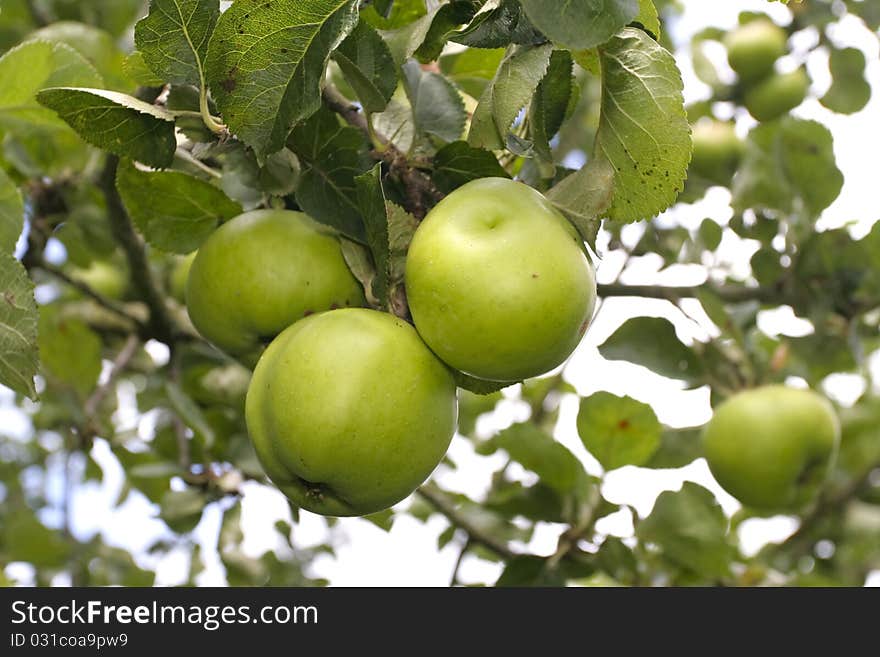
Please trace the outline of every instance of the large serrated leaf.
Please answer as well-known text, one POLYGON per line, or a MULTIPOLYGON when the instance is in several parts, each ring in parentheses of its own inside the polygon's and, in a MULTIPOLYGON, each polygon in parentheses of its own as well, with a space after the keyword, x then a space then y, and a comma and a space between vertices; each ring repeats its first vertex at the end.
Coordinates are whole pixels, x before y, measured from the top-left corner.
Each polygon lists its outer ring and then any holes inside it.
POLYGON ((97 89, 61 87, 45 89, 37 94, 37 100, 43 105, 53 110, 79 134, 86 142, 120 156, 136 160, 155 167, 166 167, 173 161, 176 145, 173 117, 169 112, 125 94, 97 89))
POLYGON ((416 61, 410 60, 403 65, 404 85, 411 106, 416 133, 420 135, 432 135, 449 142, 459 139, 462 135, 467 117, 463 102, 457 90, 442 76, 432 72, 424 71, 416 61))
POLYGON ((15 184, 4 171, 0 168, 0 251, 11 254, 22 232, 24 219, 24 206, 20 192, 15 184))
POLYGON ((0 126, 12 129, 21 129, 22 124, 68 128, 52 111, 39 105, 35 99, 36 93, 45 88, 60 86, 76 86, 99 87, 103 85, 102 77, 91 64, 75 50, 65 44, 42 41, 29 41, 5 53, 0 60, 0 79, 4 80, 0 88, 0 126))
POLYGON ((341 125, 335 115, 328 110, 322 109, 294 129, 289 138, 288 145, 300 159, 303 168, 296 194, 297 202, 303 210, 315 219, 338 230, 343 234, 361 243, 365 241, 364 225, 358 205, 355 177, 367 171, 372 166, 368 154, 368 145, 363 134, 355 128, 341 125))
POLYGON ((34 380, 38 367, 37 342, 38 313, 34 295, 34 285, 21 264, 10 254, 2 252, 0 256, 0 323, 0 383, 35 400, 37 395, 34 380))
POLYGON ((528 103, 546 72, 553 49, 552 45, 547 44, 531 48, 520 48, 510 51, 503 61, 495 76, 485 90, 474 113, 467 142, 472 146, 489 150, 498 150, 504 148, 507 133, 522 108, 528 103))
POLYGON ((650 218, 669 207, 682 189, 691 153, 690 131, 683 101, 681 76, 673 56, 641 30, 626 28, 600 48, 603 90, 602 111, 596 142, 596 154, 604 157, 614 166, 616 177, 614 196, 607 214, 610 219, 629 222, 650 218))
POLYGON ((321 86, 327 61, 331 53, 355 27, 358 21, 357 4, 354 0, 301 0, 297 2, 267 2, 263 0, 237 0, 219 19, 209 45, 206 71, 215 102, 228 126, 262 158, 282 147, 292 127, 314 113, 321 105, 321 86))
POLYGON ((510 177, 506 170, 501 166, 496 158, 491 152, 481 149, 471 147, 465 141, 455 141, 441 148, 435 155, 433 159, 434 169, 432 179, 436 186, 444 193, 448 193, 470 181, 487 177, 510 177))
POLYGON ((536 153, 543 163, 551 165, 548 174, 553 175, 553 158, 550 141, 559 130, 564 119, 573 92, 574 82, 572 75, 573 60, 569 51, 553 51, 546 74, 538 86, 530 104, 529 115, 530 136, 536 153))
POLYGON ((188 84, 201 85, 204 81, 204 62, 207 55, 209 40, 220 14, 219 0, 151 0, 149 14, 135 25, 135 44, 142 54, 145 62, 154 73, 162 79, 173 84, 188 84))
POLYGON ((554 42, 571 49, 588 49, 604 43, 639 14, 639 0, 607 0, 600 2, 593 0, 519 0, 530 21, 542 32, 554 42))
POLYGON ((156 172, 139 170, 130 162, 119 167, 117 175, 117 187, 130 216, 148 243, 162 250, 175 253, 186 254, 196 250, 219 224, 241 213, 241 206, 227 197, 221 190, 206 182, 184 173, 173 171, 156 172), (156 199, 162 199, 162 203, 155 203, 156 199))
POLYGON ((334 54, 334 58, 364 109, 368 113, 380 112, 384 110, 394 93, 397 86, 396 67, 390 49, 378 33, 366 22, 360 21, 355 29, 340 45, 334 54))

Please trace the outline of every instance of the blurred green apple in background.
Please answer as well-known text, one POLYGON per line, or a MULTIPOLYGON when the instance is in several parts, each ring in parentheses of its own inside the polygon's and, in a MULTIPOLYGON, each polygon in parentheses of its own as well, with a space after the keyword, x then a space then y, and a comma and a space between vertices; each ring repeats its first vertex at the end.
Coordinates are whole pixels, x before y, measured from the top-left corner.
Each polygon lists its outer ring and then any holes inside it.
POLYGON ((778 385, 769 385, 738 393, 721 404, 704 430, 703 439, 704 452, 711 471, 722 487, 745 505, 764 510, 795 510, 814 498, 827 476, 840 439, 839 421, 831 404, 815 392, 778 385))

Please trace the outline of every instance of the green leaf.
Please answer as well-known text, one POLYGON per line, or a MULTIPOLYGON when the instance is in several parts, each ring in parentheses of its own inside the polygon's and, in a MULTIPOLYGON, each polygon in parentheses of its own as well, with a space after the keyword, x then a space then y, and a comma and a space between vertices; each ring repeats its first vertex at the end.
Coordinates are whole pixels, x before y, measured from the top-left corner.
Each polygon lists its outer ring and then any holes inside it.
POLYGON ((355 27, 358 19, 357 4, 354 0, 303 0, 296 2, 267 2, 263 0, 239 0, 220 16, 209 45, 206 70, 215 102, 228 126, 243 141, 252 147, 260 159, 282 147, 292 127, 314 113, 321 106, 321 86, 327 61, 331 53, 355 27))
POLYGON ((475 13, 474 8, 475 4, 469 0, 454 0, 442 5, 433 17, 431 24, 421 43, 413 54, 421 63, 427 63, 435 60, 441 53, 448 39, 457 33, 460 27, 469 22, 475 13))
POLYGON ((661 25, 657 9, 653 0, 639 0, 639 13, 636 17, 633 22, 637 23, 643 26, 645 30, 651 33, 655 39, 659 39, 661 32, 661 25))
POLYGON ((470 146, 464 141, 455 141, 441 148, 435 155, 433 159, 433 171, 432 180, 441 191, 447 194, 466 183, 480 178, 493 177, 510 177, 506 171, 491 152, 470 146))
POLYGON ((192 488, 188 488, 181 491, 167 491, 163 496, 160 503, 160 512, 159 516, 175 533, 186 533, 195 529, 201 519, 204 508, 207 503, 207 498, 204 492, 192 488))
MULTIPOLYGON (((114 36, 93 24, 85 24, 92 21, 80 22, 65 20, 50 24, 31 34, 27 40, 43 41, 64 44, 72 48, 92 65, 97 71, 108 88, 124 91, 132 91, 132 82, 126 74, 124 67, 125 55, 114 36)), ((58 82, 51 86, 95 86, 104 87, 104 84, 95 85, 90 83, 58 82)))
POLYGON ((547 559, 535 556, 517 556, 508 563, 494 586, 499 587, 521 587, 525 586, 544 587, 556 587, 565 585, 565 578, 555 570, 550 570, 547 565, 547 559))
POLYGON ((125 94, 97 89, 64 87, 46 89, 38 93, 37 100, 45 106, 53 110, 87 142, 122 157, 127 157, 155 167, 165 167, 171 164, 176 150, 176 143, 173 116, 166 111, 125 94))
POLYGON ((362 518, 373 524, 386 532, 390 532, 393 527, 395 516, 393 510, 389 508, 375 513, 364 516, 362 518))
POLYGON ((67 129, 54 113, 38 104, 34 98, 41 89, 58 86, 103 86, 103 80, 95 68, 74 49, 65 44, 31 41, 18 46, 4 54, 0 61, 0 79, 4 80, 0 88, 0 126, 13 130, 21 130, 23 125, 41 125, 55 127, 61 126, 67 129))
POLYGON ((603 88, 600 123, 596 138, 595 152, 602 155, 614 166, 616 173, 614 196, 608 214, 609 219, 630 222, 650 218, 672 205, 683 186, 691 153, 690 131, 682 95, 683 83, 673 56, 641 30, 626 28, 600 49, 603 88))
POLYGON ((692 482, 685 482, 679 492, 664 491, 658 498, 650 515, 637 525, 636 534, 641 541, 657 545, 662 552, 663 556, 683 569, 710 579, 728 575, 730 561, 735 557, 735 550, 727 541, 728 519, 710 491, 692 482))
POLYGON ((399 309, 399 296, 403 286, 405 262, 407 250, 419 222, 402 208, 386 199, 381 180, 381 165, 377 164, 371 171, 356 178, 359 203, 366 227, 367 240, 375 267, 375 277, 371 280, 370 290, 381 306, 392 312, 399 309))
POLYGON ((57 568, 66 564, 71 548, 63 539, 57 530, 52 530, 42 524, 31 510, 23 507, 13 510, 4 517, 3 540, 4 561, 20 561, 30 563, 39 568, 57 568))
POLYGON ((577 419, 577 427, 582 441, 586 448, 601 464, 605 470, 612 470, 627 465, 641 466, 648 462, 660 445, 662 428, 652 408, 648 405, 628 397, 619 397, 607 392, 598 392, 582 400, 577 419))
POLYGON ((862 111, 871 99, 871 87, 865 78, 866 60, 861 50, 854 48, 832 49, 829 60, 830 71, 832 76, 832 84, 828 91, 820 100, 823 105, 833 111, 844 114, 851 114, 862 111))
POLYGON ((137 50, 127 55, 123 63, 123 68, 127 77, 140 86, 153 87, 160 87, 165 83, 148 66, 145 61, 142 53, 137 50))
POLYGON ((546 196, 550 202, 568 218, 578 230, 581 236, 587 243, 594 245, 601 223, 601 217, 611 205, 615 187, 615 172, 611 162, 600 156, 592 159, 581 169, 567 176, 549 190, 546 196))
POLYGON ((416 133, 420 135, 432 135, 450 143, 461 138, 467 117, 463 102, 457 90, 442 76, 432 72, 422 70, 421 66, 414 60, 409 60, 403 65, 404 86, 411 105, 416 133))
POLYGON ((694 382, 699 381, 703 371, 702 364, 694 352, 678 340, 673 324, 664 318, 646 317, 637 317, 628 320, 611 335, 599 348, 601 355, 608 360, 624 360, 644 366, 659 374, 670 378, 694 382))
POLYGON ((493 439, 493 444, 507 452, 511 458, 527 469, 537 474, 541 481, 563 495, 574 491, 576 487, 587 485, 587 477, 582 465, 575 455, 565 447, 532 423, 514 424, 493 439))
POLYGON ((34 380, 38 367, 37 342, 38 328, 38 313, 34 295, 34 285, 21 264, 10 253, 0 252, 0 291, 2 295, 0 302, 0 383, 32 399, 37 397, 34 380))
POLYGON ((532 48, 520 48, 511 50, 502 62, 495 76, 485 90, 474 113, 468 138, 469 145, 490 150, 504 149, 506 137, 510 128, 520 111, 530 100, 548 68, 553 48, 550 43, 532 48))
POLYGON ((209 449, 216 443, 216 437, 213 429, 205 417, 200 407, 183 390, 180 386, 168 380, 165 384, 165 391, 171 406, 185 424, 192 429, 195 434, 202 439, 205 448, 209 449))
POLYGON ((489 82, 494 76, 504 57, 505 51, 501 48, 487 50, 483 49, 470 48, 461 52, 445 55, 439 60, 440 69, 449 80, 463 91, 474 98, 479 98, 489 82))
POLYGON ((495 393, 519 382, 515 382, 508 381, 502 382, 479 379, 456 370, 453 373, 453 377, 457 386, 469 392, 479 395, 489 395, 495 393))
POLYGON ((23 230, 24 216, 24 206, 21 194, 15 184, 4 171, 0 168, 0 248, 5 253, 11 253, 14 249, 23 230))
POLYGON ((639 12, 639 0, 607 0, 599 3, 594 0, 519 0, 530 21, 554 42, 570 49, 587 49, 605 43, 622 28, 636 18, 639 12))
POLYGON ((366 241, 363 221, 358 204, 355 177, 369 170, 371 163, 368 154, 368 145, 363 134, 355 128, 342 126, 335 115, 328 110, 322 109, 292 131, 288 145, 300 159, 303 168, 296 194, 297 202, 304 211, 318 221, 333 227, 352 239, 362 243, 366 241))
POLYGON ((734 209, 741 212, 746 209, 776 210, 787 214, 806 213, 805 220, 814 219, 837 198, 843 186, 843 175, 837 167, 834 153, 832 133, 818 122, 786 117, 782 120, 761 124, 751 131, 747 140, 744 158, 732 187, 734 209))
POLYGON ((149 14, 136 24, 134 33, 135 43, 146 63, 154 73, 162 79, 173 84, 191 84, 201 86, 204 82, 203 64, 207 56, 209 40, 220 15, 220 5, 218 0, 151 0, 149 14))
POLYGON ((360 21, 355 29, 340 45, 333 56, 366 112, 371 113, 383 111, 392 97, 397 86, 397 77, 395 64, 388 46, 378 33, 366 22, 360 21))
POLYGON ((523 12, 518 0, 502 0, 498 2, 487 2, 466 28, 451 37, 452 41, 474 48, 500 48, 510 44, 533 45, 546 41, 546 37, 536 30, 523 12))
POLYGON ((39 320, 39 334, 38 343, 42 368, 53 378, 73 388, 78 394, 81 400, 85 400, 96 385, 101 371, 102 362, 101 358, 102 346, 101 337, 79 319, 65 318, 59 314, 59 306, 44 306, 41 310, 39 320))
POLYGON ((430 12, 425 13, 425 4, 417 3, 418 18, 411 21, 393 21, 393 29, 382 28, 381 35, 386 42, 397 66, 401 66, 408 59, 413 56, 416 51, 424 42, 431 28, 434 18, 444 5, 435 5, 430 12))
POLYGON ((573 61, 569 52, 556 50, 552 54, 546 74, 537 88, 529 109, 529 121, 530 135, 535 151, 543 162, 551 165, 547 178, 553 175, 553 157, 550 142, 562 125, 573 92, 574 80, 572 75, 573 61))
POLYGON ((703 456, 702 445, 700 438, 702 427, 680 429, 664 429, 660 442, 660 446, 651 459, 644 466, 657 469, 678 468, 686 466, 703 456))
POLYGON ((242 212, 241 206, 227 197, 221 190, 208 183, 187 174, 174 171, 157 172, 140 170, 129 161, 118 168, 117 187, 130 216, 148 243, 164 251, 181 254, 187 254, 197 249, 221 222, 233 218, 242 212), (162 199, 162 203, 156 203, 156 199, 162 199))

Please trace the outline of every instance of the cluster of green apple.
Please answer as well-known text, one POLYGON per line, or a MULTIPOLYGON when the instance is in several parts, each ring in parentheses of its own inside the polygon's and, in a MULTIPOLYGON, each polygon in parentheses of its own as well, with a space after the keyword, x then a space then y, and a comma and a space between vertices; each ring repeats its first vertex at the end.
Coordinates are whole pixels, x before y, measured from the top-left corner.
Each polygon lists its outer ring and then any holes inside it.
MULTIPOLYGON (((754 17, 726 35, 723 41, 727 51, 728 62, 737 75, 738 80, 735 92, 754 118, 763 122, 778 118, 800 105, 806 97, 810 82, 803 67, 787 73, 780 73, 775 70, 777 61, 787 53, 787 33, 767 17, 754 17)), ((710 184, 728 185, 737 169, 744 153, 744 144, 737 134, 733 122, 703 117, 692 126, 693 154, 689 170, 710 184)))
POLYGON ((454 369, 477 378, 505 383, 540 375, 561 364, 577 346, 593 314, 597 288, 592 264, 577 231, 537 190, 507 179, 481 179, 454 191, 430 211, 417 230, 407 255, 405 287, 414 325, 388 313, 368 308, 364 292, 346 265, 338 238, 301 212, 262 209, 237 216, 213 233, 190 262, 183 260, 177 277, 186 276, 186 305, 193 324, 211 343, 255 367, 246 398, 246 422, 256 453, 270 478, 296 505, 317 513, 334 516, 364 515, 389 507, 412 493, 430 474, 445 455, 457 425, 457 399, 454 369))
POLYGON ((743 95, 744 104, 755 119, 762 122, 774 120, 800 105, 806 97, 810 81, 803 67, 783 74, 775 70, 777 60, 787 53, 787 33, 767 17, 759 17, 749 21, 726 35, 724 41, 730 66, 736 72, 743 95))

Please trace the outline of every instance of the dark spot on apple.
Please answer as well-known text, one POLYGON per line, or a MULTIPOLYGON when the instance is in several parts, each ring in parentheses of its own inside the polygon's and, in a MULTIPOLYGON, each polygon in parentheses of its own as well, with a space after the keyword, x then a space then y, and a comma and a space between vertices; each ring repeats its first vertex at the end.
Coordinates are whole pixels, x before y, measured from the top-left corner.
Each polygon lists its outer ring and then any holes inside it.
POLYGON ((538 273, 534 273, 530 276, 534 279, 540 278, 538 273))
POLYGON ((630 421, 626 419, 623 419, 618 422, 618 428, 622 430, 627 430, 630 426, 630 421))
POLYGON ((305 310, 303 313, 303 317, 307 317, 315 313, 313 312, 315 311, 308 309, 310 310, 305 310))

